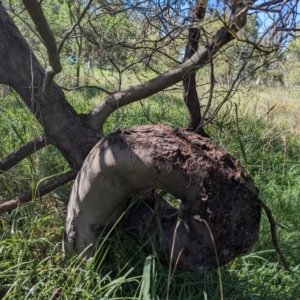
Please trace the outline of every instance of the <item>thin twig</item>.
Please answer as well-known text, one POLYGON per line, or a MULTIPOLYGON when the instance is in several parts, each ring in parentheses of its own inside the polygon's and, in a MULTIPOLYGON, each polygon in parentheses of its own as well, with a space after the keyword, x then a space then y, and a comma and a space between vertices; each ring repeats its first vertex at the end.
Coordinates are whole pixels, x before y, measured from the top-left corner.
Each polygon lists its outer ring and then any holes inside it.
POLYGON ((203 126, 206 116, 211 106, 213 98, 215 83, 216 83, 214 73, 214 65, 212 53, 213 52, 209 51, 210 59, 210 85, 209 98, 204 112, 201 118, 199 126, 196 128, 195 132, 198 133, 203 126))
MULTIPOLYGON (((222 107, 230 98, 234 96, 234 95, 237 91, 240 84, 244 78, 240 79, 242 73, 246 66, 248 62, 249 61, 245 60, 238 73, 236 77, 231 84, 225 96, 222 101, 218 105, 214 111, 204 122, 201 126, 199 125, 195 131, 196 133, 202 127, 203 127, 212 122, 222 107), (234 89, 235 87, 235 91, 234 89)), ((251 58, 254 51, 254 49, 253 48, 249 56, 251 58)))
POLYGON ((76 26, 78 26, 81 21, 89 9, 91 5, 93 0, 90 0, 85 7, 82 13, 78 19, 75 24, 73 24, 69 30, 65 35, 61 41, 58 47, 58 53, 59 55, 61 51, 65 42, 70 35, 72 33, 76 26))
POLYGON ((273 5, 281 4, 285 2, 289 2, 291 1, 277 0, 270 0, 272 1, 262 2, 261 4, 254 6, 254 9, 260 8, 268 6, 273 5))
POLYGON ((113 93, 104 88, 96 86, 81 86, 72 88, 68 88, 60 86, 61 89, 68 91, 74 91, 86 88, 89 89, 94 88, 92 89, 97 89, 104 92, 108 95, 112 94, 113 93))
POLYGON ((144 106, 143 102, 140 100, 139 102, 142 108, 142 111, 147 120, 153 124, 155 124, 155 122, 151 120, 151 119, 146 112, 144 106))
POLYGON ((273 244, 278 256, 280 261, 284 268, 286 270, 291 273, 292 273, 291 269, 290 269, 286 260, 279 246, 277 237, 276 226, 277 225, 275 220, 269 207, 262 201, 260 201, 261 206, 264 210, 267 216, 268 220, 270 224, 270 228, 272 239, 273 244))

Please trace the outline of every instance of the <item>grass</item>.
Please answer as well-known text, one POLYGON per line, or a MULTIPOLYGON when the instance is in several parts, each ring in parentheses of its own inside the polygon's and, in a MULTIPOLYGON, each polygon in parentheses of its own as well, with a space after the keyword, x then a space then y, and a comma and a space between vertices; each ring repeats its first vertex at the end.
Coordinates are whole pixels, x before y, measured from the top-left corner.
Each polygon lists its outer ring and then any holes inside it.
MULTIPOLYGON (((218 271, 200 274, 176 271, 169 277, 169 268, 161 265, 155 254, 147 255, 132 241, 120 230, 108 236, 100 244, 97 255, 87 262, 77 255, 65 265, 61 259, 61 242, 66 213, 66 207, 71 185, 67 185, 44 197, 42 201, 38 199, 31 203, 20 207, 12 213, 0 216, 0 299, 6 299, 185 299, 220 299, 220 288, 218 271)), ((280 264, 272 245, 267 219, 263 214, 259 240, 250 253, 234 261, 221 269, 222 284, 224 299, 270 300, 279 299, 300 300, 300 217, 300 150, 299 138, 300 128, 297 119, 299 108, 298 101, 300 94, 297 90, 267 89, 258 88, 250 94, 240 93, 232 100, 237 104, 238 112, 224 109, 214 123, 210 125, 207 129, 217 143, 226 149, 241 161, 254 180, 260 192, 260 196, 271 208, 278 224, 278 232, 280 245, 294 273, 288 274, 280 264)), ((179 93, 161 93, 148 100, 122 108, 115 112, 106 123, 105 131, 108 133, 118 128, 138 124, 160 123, 184 127, 187 121, 185 110, 179 93)), ((36 153, 7 172, 0 174, 0 202, 8 200, 24 190, 36 185, 40 180, 64 171, 68 168, 58 151, 53 147, 48 147, 36 153)), ((11 94, 1 100, 3 104, 0 110, 0 133, 2 140, 0 147, 0 159, 41 133, 41 128, 20 101, 16 95, 11 94)), ((69 98, 78 111, 88 111, 104 94, 94 93, 89 95, 87 91, 70 93, 69 98)))

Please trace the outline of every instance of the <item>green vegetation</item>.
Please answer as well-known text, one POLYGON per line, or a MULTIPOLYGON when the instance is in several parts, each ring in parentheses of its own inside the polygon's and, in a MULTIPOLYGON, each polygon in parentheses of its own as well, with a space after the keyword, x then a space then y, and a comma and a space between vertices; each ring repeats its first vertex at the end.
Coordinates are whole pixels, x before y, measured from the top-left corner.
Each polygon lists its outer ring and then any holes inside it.
MULTIPOLYGON (((161 265, 155 254, 148 256, 129 238, 120 230, 110 235, 100 244, 98 252, 94 259, 86 261, 79 256, 75 257, 65 265, 61 260, 61 241, 66 212, 66 207, 71 185, 67 185, 40 199, 20 207, 12 213, 0 216, 0 298, 5 299, 182 299, 221 299, 219 277, 217 270, 199 275, 185 272, 173 271, 169 272, 169 268, 161 265)), ((218 144, 225 148, 243 163, 259 188, 261 197, 271 208, 277 221, 280 246, 288 261, 293 273, 289 275, 280 264, 273 248, 267 219, 263 216, 261 224, 260 238, 251 252, 221 269, 221 279, 224 299, 288 299, 293 300, 300 299, 300 220, 299 216, 300 206, 300 148, 299 139, 300 127, 297 120, 300 110, 299 98, 300 94, 296 89, 290 90, 271 88, 258 88, 251 92, 242 89, 232 101, 237 104, 238 111, 237 115, 233 104, 224 107, 216 120, 207 129, 209 133, 218 144)), ((120 127, 157 122, 184 127, 187 121, 185 108, 179 92, 165 92, 139 103, 117 110, 110 118, 106 125, 106 132, 110 132, 120 127)), ((47 178, 65 171, 69 168, 55 147, 48 147, 41 150, 9 171, 0 175, 0 203, 15 197, 17 191, 21 192, 31 187, 35 187, 41 183, 40 178, 47 178)), ((16 95, 12 93, 8 96, 1 97, 2 105, 0 109, 0 132, 1 138, 0 159, 42 132, 41 128, 16 95)), ((69 99, 78 111, 87 111, 104 96, 98 92, 86 90, 70 94, 69 99)), ((122 219, 117 226, 121 226, 122 219)))
MULTIPOLYGON (((197 299, 300 300, 300 217, 300 145, 299 141, 300 129, 298 118, 300 112, 299 91, 300 43, 289 34, 297 31, 297 3, 292 9, 288 0, 268 6, 267 2, 256 10, 252 5, 245 28, 236 32, 235 28, 244 17, 234 18, 232 1, 208 2, 206 17, 193 24, 187 19, 195 4, 203 1, 168 1, 168 8, 158 7, 157 1, 94 1, 85 14, 81 15, 89 1, 70 1, 54 0, 39 2, 55 38, 54 44, 62 46, 56 58, 61 60, 63 71, 55 76, 55 82, 61 87, 75 91, 65 91, 66 98, 78 113, 86 114, 107 96, 103 91, 114 92, 145 82, 181 63, 186 49, 189 28, 199 27, 199 45, 203 50, 215 47, 217 51, 212 60, 199 65, 196 79, 202 112, 209 108, 206 118, 210 117, 216 108, 231 91, 235 96, 229 97, 217 116, 205 129, 214 141, 240 160, 254 180, 263 201, 271 208, 277 223, 279 243, 293 273, 287 273, 279 261, 271 240, 270 224, 262 214, 260 237, 251 252, 235 260, 220 270, 197 274, 173 270, 161 264, 154 250, 151 255, 147 254, 121 230, 114 231, 101 240, 96 255, 88 261, 77 255, 67 262, 61 260, 61 244, 70 192, 73 183, 65 185, 43 197, 21 206, 9 214, 0 215, 0 299, 53 299, 143 299, 182 300, 197 299), (218 43, 210 42, 222 26, 228 28, 235 39, 218 50, 218 43), (272 16, 261 13, 269 8, 272 16)), ((117 108, 105 123, 104 133, 108 134, 118 129, 134 125, 162 123, 185 128, 188 123, 187 109, 182 99, 182 82, 168 87, 169 91, 156 91, 154 96, 117 108)), ((28 189, 35 190, 49 179, 70 170, 66 162, 56 147, 49 145, 28 157, 6 172, 0 172, 0 205, 28 189)), ((48 125, 43 128, 24 104, 25 99, 0 85, 0 137, 0 161, 23 145, 51 129, 52 120, 60 120, 53 112, 52 119, 47 117, 48 125)), ((34 80, 40 75, 39 85, 43 80, 44 72, 24 67, 28 61, 32 62, 32 56, 21 52, 28 48, 25 44, 10 57, 2 56, 0 63, 2 70, 2 82, 27 87, 19 77, 31 78, 30 87, 34 93, 29 95, 29 107, 33 100, 41 106, 44 87, 33 85, 34 80), (22 58, 19 66, 15 57, 22 58)), ((1 1, 43 67, 50 66, 45 42, 38 33, 35 25, 24 6, 24 0, 1 1)), ((59 133, 70 132, 62 126, 55 130, 57 146, 62 139, 59 133)), ((89 141, 89 128, 73 122, 86 136, 85 141, 89 141)), ((1 40, 0 49, 15 49, 17 39, 7 46, 1 40)), ((52 98, 45 112, 63 99, 52 98)), ((116 224, 117 229, 121 229, 126 216, 127 211, 116 224)), ((13 36, 10 26, 5 36, 1 28, 4 41, 13 36)), ((77 140, 71 135, 70 142, 77 140)))

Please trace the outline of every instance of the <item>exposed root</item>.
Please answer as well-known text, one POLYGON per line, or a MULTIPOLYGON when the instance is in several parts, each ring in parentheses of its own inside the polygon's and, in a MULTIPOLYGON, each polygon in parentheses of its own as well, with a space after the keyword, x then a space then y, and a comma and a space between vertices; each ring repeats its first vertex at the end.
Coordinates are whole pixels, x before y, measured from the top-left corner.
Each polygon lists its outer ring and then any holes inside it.
POLYGON ((291 273, 292 273, 291 269, 290 269, 286 260, 279 246, 277 237, 276 226, 277 225, 275 220, 269 207, 262 201, 261 202, 261 206, 264 210, 267 216, 268 220, 270 224, 270 229, 272 238, 272 242, 279 258, 279 259, 285 270, 291 273))

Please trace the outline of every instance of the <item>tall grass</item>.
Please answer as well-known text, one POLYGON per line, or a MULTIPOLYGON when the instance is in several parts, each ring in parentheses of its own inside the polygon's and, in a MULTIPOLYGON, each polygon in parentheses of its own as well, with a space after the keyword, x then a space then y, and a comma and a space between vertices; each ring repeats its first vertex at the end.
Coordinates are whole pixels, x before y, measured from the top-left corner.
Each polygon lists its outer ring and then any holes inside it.
MULTIPOLYGON (((117 230, 100 242, 97 255, 87 261, 78 256, 64 264, 61 259, 61 240, 65 219, 67 203, 71 185, 67 185, 55 191, 41 200, 37 199, 32 203, 20 207, 12 213, 0 216, 0 298, 5 299, 170 299, 220 299, 219 275, 217 271, 201 274, 176 271, 169 276, 169 268, 160 264, 155 253, 148 255, 121 230, 117 230)), ((242 93, 232 100, 237 105, 238 111, 224 109, 214 123, 207 128, 208 132, 218 144, 225 148, 242 162, 253 178, 260 192, 260 196, 271 208, 278 224, 279 243, 294 273, 289 274, 281 267, 271 242, 268 220, 263 216, 261 224, 260 238, 251 252, 221 269, 222 284, 224 299, 291 299, 300 299, 300 217, 300 163, 299 138, 300 126, 297 121, 299 114, 298 101, 300 94, 296 91, 269 89, 257 89, 251 95, 242 93)), ((186 113, 179 93, 159 93, 151 98, 116 111, 106 123, 105 131, 108 133, 118 128, 138 124, 162 123, 176 126, 185 127, 187 120, 186 113)), ((8 200, 23 190, 37 185, 40 180, 63 171, 68 168, 62 157, 54 147, 46 147, 5 173, 0 174, 0 202, 8 200)), ((41 133, 41 128, 16 96, 12 94, 1 100, 4 105, 0 109, 0 133, 2 140, 0 147, 0 159, 41 133)), ((105 95, 88 91, 71 93, 68 97, 78 111, 87 111, 105 95)), ((118 227, 123 227, 121 221, 118 227)))

